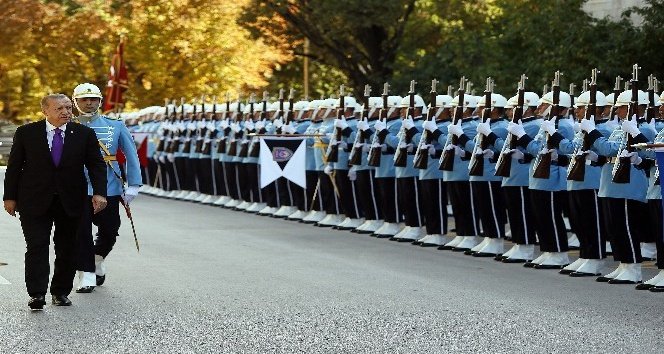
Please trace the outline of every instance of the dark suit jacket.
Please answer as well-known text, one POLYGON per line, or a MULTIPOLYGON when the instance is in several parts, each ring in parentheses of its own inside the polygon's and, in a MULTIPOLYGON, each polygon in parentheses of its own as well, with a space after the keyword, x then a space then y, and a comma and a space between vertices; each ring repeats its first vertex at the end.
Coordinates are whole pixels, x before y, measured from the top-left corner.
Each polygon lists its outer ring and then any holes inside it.
POLYGON ((68 123, 65 133, 63 150, 59 167, 54 165, 48 144, 45 119, 19 127, 16 131, 5 175, 3 200, 17 200, 17 212, 29 215, 42 215, 47 212, 56 193, 58 195, 65 210, 71 217, 80 215, 87 200, 87 182, 83 167, 87 168, 94 194, 106 196, 107 177, 105 164, 101 155, 96 135, 93 129, 73 122, 68 123))

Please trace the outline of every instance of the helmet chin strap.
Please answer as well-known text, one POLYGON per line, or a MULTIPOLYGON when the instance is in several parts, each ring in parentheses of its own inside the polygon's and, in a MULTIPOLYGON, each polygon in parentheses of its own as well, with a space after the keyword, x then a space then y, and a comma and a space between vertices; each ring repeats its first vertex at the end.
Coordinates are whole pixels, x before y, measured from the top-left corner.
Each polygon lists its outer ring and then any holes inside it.
POLYGON ((100 101, 99 105, 96 110, 95 110, 91 112, 85 112, 78 104, 78 99, 74 99, 74 104, 77 109, 79 112, 79 117, 89 119, 93 117, 98 113, 102 103, 102 102, 101 98, 100 101))

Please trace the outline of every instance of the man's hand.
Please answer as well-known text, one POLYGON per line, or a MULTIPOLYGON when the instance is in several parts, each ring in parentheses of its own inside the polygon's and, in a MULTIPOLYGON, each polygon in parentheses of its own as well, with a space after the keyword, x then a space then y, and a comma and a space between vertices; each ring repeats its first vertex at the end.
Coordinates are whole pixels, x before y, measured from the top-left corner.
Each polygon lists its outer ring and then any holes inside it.
POLYGON ((124 202, 127 206, 135 199, 138 194, 140 186, 128 186, 125 192, 122 196, 122 198, 124 202))
POLYGON ((107 204, 107 201, 105 197, 98 195, 93 195, 92 198, 93 211, 94 213, 95 214, 99 212, 105 208, 107 204))
POLYGON ((16 213, 16 206, 17 202, 14 200, 5 200, 4 203, 4 208, 8 214, 14 217, 16 216, 15 211, 16 213))

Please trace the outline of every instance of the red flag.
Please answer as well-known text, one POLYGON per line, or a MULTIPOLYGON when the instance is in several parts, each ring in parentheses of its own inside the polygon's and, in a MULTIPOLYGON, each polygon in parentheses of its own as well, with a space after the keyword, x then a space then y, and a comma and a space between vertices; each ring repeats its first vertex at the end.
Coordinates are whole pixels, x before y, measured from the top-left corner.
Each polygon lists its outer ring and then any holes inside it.
POLYGON ((116 52, 113 56, 109 74, 109 80, 107 85, 105 99, 103 109, 105 113, 118 109, 124 103, 123 96, 124 92, 128 89, 128 79, 126 66, 125 66, 123 54, 124 50, 124 39, 122 36, 117 47, 116 52))

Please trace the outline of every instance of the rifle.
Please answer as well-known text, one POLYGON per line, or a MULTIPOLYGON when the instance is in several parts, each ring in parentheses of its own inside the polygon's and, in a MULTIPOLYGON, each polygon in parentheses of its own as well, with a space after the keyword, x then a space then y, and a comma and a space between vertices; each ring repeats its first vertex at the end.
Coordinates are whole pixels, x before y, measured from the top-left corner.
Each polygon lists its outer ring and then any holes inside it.
POLYGON ((649 100, 649 103, 646 111, 647 115, 646 117, 648 121, 657 117, 657 113, 658 109, 655 105, 655 93, 656 89, 655 87, 658 83, 656 78, 651 74, 648 78, 648 88, 647 92, 649 100))
MULTIPOLYGON (((399 139, 399 143, 393 158, 395 168, 396 167, 407 167, 407 156, 408 154, 407 147, 404 146, 409 143, 406 130, 404 126, 402 125, 398 134, 399 139), (404 147, 401 146, 403 142, 404 147)), ((404 118, 413 117, 414 113, 415 99, 415 87, 416 81, 411 79, 409 94, 409 105, 406 116, 404 118)))
POLYGON ((246 127, 246 122, 253 122, 254 107, 255 101, 255 96, 252 92, 249 99, 249 111, 248 116, 244 117, 245 121, 245 126, 243 130, 243 138, 240 144, 240 149, 237 156, 243 158, 248 157, 249 147, 249 142, 246 137, 248 136, 249 131, 246 127))
MULTIPOLYGON (((511 174, 512 152, 516 147, 518 138, 514 135, 510 133, 507 137, 497 161, 496 166, 495 176, 506 177, 510 177, 511 174)), ((514 107, 511 121, 514 123, 518 123, 523 117, 524 105, 525 82, 528 78, 523 73, 517 86, 517 105, 514 107)))
MULTIPOLYGON (((249 156, 255 158, 259 157, 260 151, 260 146, 259 148, 260 141, 256 136, 252 140, 251 146, 249 149, 249 156)), ((268 91, 263 91, 262 107, 260 116, 260 120, 263 121, 267 118, 267 111, 268 91)), ((261 134, 264 132, 264 128, 260 131, 256 131, 257 134, 261 134)))
MULTIPOLYGON (((458 138, 452 134, 448 134, 447 140, 443 152, 439 161, 439 169, 445 171, 453 171, 454 169, 455 151, 454 151, 448 147, 458 144, 458 138)), ((466 81, 465 77, 461 77, 458 92, 458 102, 454 112, 452 124, 458 124, 461 120, 463 116, 465 99, 464 95, 465 93, 464 86, 465 88, 466 81)))
MULTIPOLYGON (((414 162, 413 164, 415 168, 420 169, 427 169, 428 167, 429 154, 428 150, 427 145, 431 144, 431 139, 429 136, 429 130, 423 129, 422 135, 416 151, 415 150, 414 162)), ((435 122, 436 112, 436 103, 437 93, 436 88, 438 81, 435 79, 433 79, 431 84, 430 101, 430 108, 427 114, 426 120, 430 120, 435 122)))
POLYGON ((193 113, 190 121, 187 125, 187 132, 185 138, 185 144, 183 149, 183 153, 188 155, 191 151, 191 141, 194 137, 196 127, 194 127, 194 130, 188 128, 190 124, 194 124, 197 112, 196 107, 196 102, 194 98, 192 101, 193 113))
MULTIPOLYGON (((156 148, 156 152, 163 152, 165 147, 165 143, 166 137, 170 132, 170 129, 166 129, 164 128, 160 137, 159 136, 159 141, 157 146, 156 148)), ((167 97, 165 100, 165 116, 164 114, 165 119, 164 119, 162 124, 164 124, 168 122, 169 110, 169 100, 167 97)))
MULTIPOLYGON (((231 128, 229 134, 233 135, 229 143, 227 155, 230 156, 236 156, 238 151, 237 150, 237 133, 231 128)), ((241 120, 242 114, 241 102, 241 98, 238 94, 237 105, 237 109, 234 123, 239 124, 239 120, 241 120)))
MULTIPOLYGON (((357 165, 361 165, 362 155, 362 144, 364 144, 366 139, 365 135, 366 133, 358 129, 356 133, 355 140, 351 149, 349 156, 349 160, 348 164, 352 166, 357 165)), ((362 120, 368 123, 369 105, 369 101, 371 90, 370 85, 365 85, 364 96, 365 102, 364 108, 362 114, 362 120)))
MULTIPOLYGON (((338 162, 338 155, 339 143, 342 138, 342 133, 341 128, 335 127, 335 132, 327 148, 326 159, 327 162, 331 162, 333 163, 338 162)), ((337 114, 337 119, 344 119, 345 115, 345 106, 344 102, 345 94, 345 89, 344 85, 340 85, 339 103, 339 108, 337 114)))
POLYGON ((568 111, 568 117, 572 116, 572 119, 575 119, 575 99, 574 94, 576 86, 576 84, 572 83, 571 82, 569 87, 570 103, 570 107, 568 111))
MULTIPOLYGON (((469 164, 469 176, 483 176, 484 170, 484 160, 483 151, 488 148, 488 143, 486 140, 484 135, 478 133, 475 138, 475 148, 469 164)), ((493 80, 490 76, 486 81, 485 94, 485 103, 482 115, 481 121, 486 123, 491 121, 491 112, 492 108, 491 103, 491 96, 494 84, 493 80)))
MULTIPOLYGON (((380 145, 384 144, 384 139, 380 139, 378 132, 375 132, 372 141, 372 145, 368 155, 368 165, 374 167, 380 167, 382 153, 382 149, 380 145)), ((379 115, 379 119, 382 119, 386 124, 389 109, 388 104, 389 83, 384 83, 382 96, 383 106, 381 110, 379 115)))
POLYGON ((294 97, 294 93, 295 91, 292 87, 289 91, 288 101, 289 105, 289 108, 286 112, 284 123, 284 125, 288 125, 292 120, 293 122, 293 117, 294 97))
MULTIPOLYGON (((647 117, 650 119, 655 118, 653 119, 658 119, 658 110, 655 105, 655 93, 659 91, 658 85, 659 83, 656 77, 652 77, 652 90, 649 89, 649 109, 653 106, 653 115, 647 117)), ((655 166, 656 166, 654 174, 654 185, 660 185, 659 173, 659 169, 657 165, 657 161, 655 159, 655 166)), ((659 131, 658 135, 661 133, 659 131)))
MULTIPOLYGON (((173 138, 170 145, 168 149, 170 153, 173 153, 178 151, 181 143, 180 139, 183 132, 183 130, 179 129, 179 123, 178 126, 175 127, 174 134, 173 138)), ((181 111, 180 116, 180 122, 181 124, 184 119, 185 115, 184 108, 184 104, 185 100, 184 97, 181 97, 181 101, 180 108, 181 111)), ((176 114, 176 119, 177 117, 177 112, 176 114)), ((184 128, 186 129, 186 125, 184 128)))
MULTIPOLYGON (((630 134, 623 132, 623 137, 621 149, 618 150, 618 161, 615 162, 612 172, 612 182, 615 183, 625 184, 630 182, 631 168, 631 161, 630 157, 620 157, 624 151, 630 152, 634 152, 633 143, 633 139, 630 134)), ((633 115, 638 114, 638 71, 640 68, 637 63, 633 65, 632 79, 630 80, 631 92, 631 100, 629 106, 627 115, 625 119, 630 119, 633 115)))
MULTIPOLYGON (((581 132, 582 136, 582 143, 577 146, 572 156, 568 170, 567 180, 583 182, 585 178, 585 171, 587 151, 590 149, 590 144, 588 136, 586 132, 581 132)), ((599 72, 596 68, 591 71, 589 104, 586 107, 584 118, 589 120, 596 113, 597 75, 599 72)), ((587 81, 584 80, 584 86, 586 86, 587 81)), ((583 91, 587 91, 586 87, 583 91)))
MULTIPOLYGON (((538 155, 534 164, 533 178, 549 179, 550 175, 550 170, 552 162, 552 152, 542 153, 541 151, 538 155)), ((553 102, 548 119, 556 122, 559 117, 560 111, 559 100, 560 102, 560 72, 556 71, 552 85, 553 98, 553 102)), ((550 142, 550 136, 547 132, 545 136, 547 150, 548 149, 552 149, 556 147, 550 142)))
MULTIPOLYGON (((227 142, 227 138, 230 133, 230 127, 226 127, 222 133, 222 137, 218 140, 217 148, 217 152, 218 154, 222 154, 226 152, 227 142)), ((223 114, 222 119, 222 121, 226 121, 228 124, 227 117, 230 111, 230 95, 228 92, 226 95, 226 109, 223 114)))
POLYGON ((201 153, 203 145, 204 138, 207 134, 207 124, 204 124, 203 127, 199 128, 201 118, 203 123, 206 123, 205 110, 205 95, 201 95, 201 111, 197 120, 197 136, 195 148, 194 152, 201 153))
MULTIPOLYGON (((207 133, 205 137, 203 148, 202 150, 204 155, 211 155, 212 140, 211 139, 215 136, 217 132, 216 128, 216 124, 212 123, 214 127, 213 129, 207 129, 207 133)), ((210 118, 211 122, 216 122, 216 104, 217 106, 216 96, 213 96, 212 110, 210 118)))

